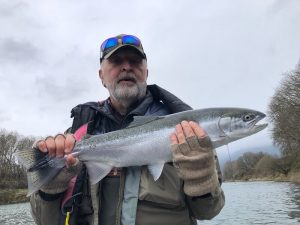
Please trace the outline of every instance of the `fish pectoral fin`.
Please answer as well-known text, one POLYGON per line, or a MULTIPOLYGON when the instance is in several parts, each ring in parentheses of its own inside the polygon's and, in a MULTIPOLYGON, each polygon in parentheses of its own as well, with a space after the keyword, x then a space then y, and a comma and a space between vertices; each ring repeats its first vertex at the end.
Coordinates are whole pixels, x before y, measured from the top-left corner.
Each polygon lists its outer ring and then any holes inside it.
POLYGON ((153 177, 153 178, 155 181, 158 180, 161 175, 164 165, 164 163, 158 163, 154 164, 148 165, 148 169, 149 171, 153 177))
POLYGON ((127 128, 135 127, 143 125, 151 122, 157 120, 164 118, 164 116, 134 116, 133 119, 134 119, 133 122, 131 122, 127 128))
POLYGON ((113 166, 111 165, 101 163, 97 162, 89 161, 86 163, 85 164, 87 168, 91 184, 95 184, 99 182, 101 180, 112 170, 113 166))

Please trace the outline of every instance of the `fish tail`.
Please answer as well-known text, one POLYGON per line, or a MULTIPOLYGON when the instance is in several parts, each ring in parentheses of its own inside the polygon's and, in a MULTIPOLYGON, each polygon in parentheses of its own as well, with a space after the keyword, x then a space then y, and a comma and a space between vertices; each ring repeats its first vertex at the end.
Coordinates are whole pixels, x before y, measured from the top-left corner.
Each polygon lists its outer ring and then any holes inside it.
POLYGON ((26 168, 28 185, 28 192, 27 196, 28 196, 37 191, 44 185, 46 184, 54 178, 65 165, 66 158, 51 157, 46 153, 44 153, 35 149, 31 149, 29 150, 24 150, 16 152, 16 157, 19 163, 26 168))

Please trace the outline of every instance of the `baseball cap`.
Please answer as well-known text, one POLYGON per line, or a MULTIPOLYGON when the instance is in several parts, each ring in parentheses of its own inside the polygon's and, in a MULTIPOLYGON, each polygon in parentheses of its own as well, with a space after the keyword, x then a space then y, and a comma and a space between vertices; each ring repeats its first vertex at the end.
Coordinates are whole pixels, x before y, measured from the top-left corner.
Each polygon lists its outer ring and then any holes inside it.
POLYGON ((121 48, 125 47, 131 47, 138 51, 144 59, 146 59, 146 55, 143 49, 142 43, 141 42, 139 38, 133 35, 121 34, 114 37, 111 37, 107 39, 101 44, 100 51, 100 63, 104 60, 102 59, 107 59, 115 52, 121 48))

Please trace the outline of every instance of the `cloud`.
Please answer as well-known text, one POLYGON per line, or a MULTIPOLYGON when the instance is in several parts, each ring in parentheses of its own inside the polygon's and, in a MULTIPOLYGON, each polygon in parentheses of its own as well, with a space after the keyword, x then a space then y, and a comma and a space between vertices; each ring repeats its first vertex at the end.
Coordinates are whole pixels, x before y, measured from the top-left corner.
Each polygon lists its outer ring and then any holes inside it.
POLYGON ((37 77, 35 82, 35 86, 37 89, 39 98, 44 99, 46 99, 59 102, 78 97, 83 95, 89 91, 89 87, 88 82, 84 79, 80 79, 77 77, 73 77, 69 75, 65 76, 61 79, 55 79, 50 75, 52 74, 47 74, 46 76, 42 77, 37 77))
POLYGON ((35 45, 30 42, 26 40, 16 40, 13 38, 4 38, 0 39, 0 63, 7 63, 18 64, 31 63, 35 62, 40 61, 41 56, 41 52, 39 50, 35 45))
POLYGON ((0 111, 0 123, 3 123, 8 121, 11 120, 11 116, 7 115, 7 113, 5 112, 0 111))
POLYGON ((27 10, 28 4, 23 1, 19 0, 20 1, 9 1, 1 2, 0 7, 0 13, 1 17, 9 17, 16 16, 21 11, 27 10))

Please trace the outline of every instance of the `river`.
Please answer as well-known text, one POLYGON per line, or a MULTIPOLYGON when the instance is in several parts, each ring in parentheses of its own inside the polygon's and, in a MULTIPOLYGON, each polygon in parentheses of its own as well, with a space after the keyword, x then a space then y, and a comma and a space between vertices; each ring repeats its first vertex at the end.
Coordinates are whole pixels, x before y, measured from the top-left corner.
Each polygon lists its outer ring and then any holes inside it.
MULTIPOLYGON (((226 198, 226 202, 225 206, 219 215, 210 221, 199 221, 199 225, 239 225, 262 224, 276 224, 281 225, 300 224, 300 186, 291 183, 283 182, 229 182, 222 185, 226 198)), ((34 224, 30 214, 29 203, 18 204, 4 205, 0 206, 0 225, 32 225, 34 224)))

